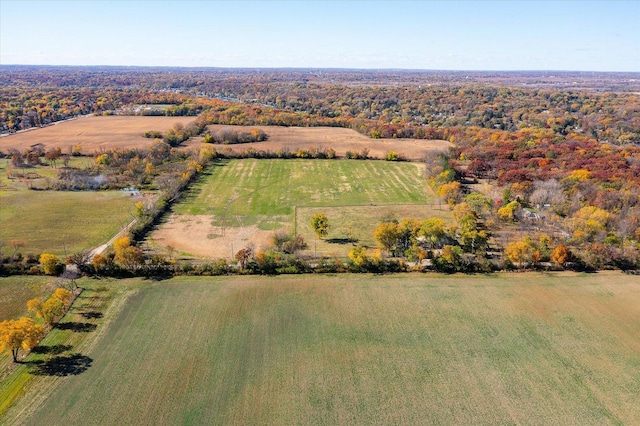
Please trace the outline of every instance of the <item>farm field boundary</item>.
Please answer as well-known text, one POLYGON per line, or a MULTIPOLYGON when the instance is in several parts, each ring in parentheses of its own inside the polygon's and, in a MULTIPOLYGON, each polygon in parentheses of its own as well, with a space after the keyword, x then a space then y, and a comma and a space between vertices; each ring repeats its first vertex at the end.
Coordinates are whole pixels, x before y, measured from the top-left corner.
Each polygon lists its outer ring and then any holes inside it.
MULTIPOLYGON (((331 220, 335 220, 333 228, 336 233, 344 231, 348 221, 363 221, 352 214, 371 214, 349 206, 398 205, 398 215, 411 209, 405 205, 414 205, 416 210, 435 202, 436 196, 422 178, 423 164, 401 163, 367 160, 265 160, 247 159, 219 161, 209 169, 204 177, 191 187, 181 202, 173 207, 173 213, 159 229, 151 234, 149 242, 157 247, 171 247, 182 253, 208 257, 227 257, 244 246, 252 244, 258 249, 266 247, 274 231, 281 230, 292 233, 299 226, 294 216, 294 209, 322 206, 331 220), (330 209, 337 208, 335 215, 330 209)), ((368 239, 370 235, 360 234, 358 225, 356 239, 368 239)), ((342 253, 346 247, 339 247, 342 253)))
MULTIPOLYGON (((0 239, 8 243, 13 240, 23 241, 25 245, 19 249, 22 254, 47 252, 62 256, 93 248, 105 242, 131 221, 134 208, 134 200, 126 193, 122 191, 80 192, 54 191, 32 191, 25 190, 0 193, 0 224, 0 239)), ((6 256, 10 254, 10 244, 3 249, 6 256)))
POLYGON ((150 145, 153 140, 144 137, 144 133, 148 131, 155 131, 164 132, 178 123, 185 126, 194 121, 195 117, 134 116, 90 116, 82 118, 57 123, 53 125, 35 129, 29 132, 12 134, 2 138, 0 142, 0 151, 6 152, 10 149, 16 149, 22 152, 36 144, 42 144, 47 148, 53 148, 60 147, 63 152, 70 152, 74 146, 80 145, 82 154, 91 155, 102 150, 138 148, 144 148, 150 145))
POLYGON ((35 425, 52 418, 67 424, 129 424, 186 423, 209 424, 317 423, 328 424, 493 424, 522 423, 595 425, 612 423, 635 424, 640 422, 640 408, 637 404, 640 372, 640 277, 614 272, 592 274, 504 274, 481 276, 403 274, 391 275, 178 278, 146 285, 130 298, 96 344, 81 353, 94 361, 84 372, 63 378, 34 406, 27 396, 1 420, 35 425))
MULTIPOLYGON (((248 132, 254 129, 260 129, 268 135, 268 139, 262 142, 228 145, 214 144, 217 150, 231 149, 237 152, 247 149, 276 151, 287 149, 292 152, 313 147, 335 150, 337 155, 341 157, 346 155, 346 151, 359 152, 366 148, 372 157, 383 158, 391 151, 404 155, 407 159, 420 161, 424 159, 426 153, 434 151, 446 151, 454 145, 449 142, 442 140, 429 140, 398 138, 387 138, 373 139, 350 129, 335 127, 294 127, 272 126, 244 126, 210 125, 206 127, 213 133, 228 129, 248 132)), ((197 147, 202 138, 191 138, 187 145, 197 147)))

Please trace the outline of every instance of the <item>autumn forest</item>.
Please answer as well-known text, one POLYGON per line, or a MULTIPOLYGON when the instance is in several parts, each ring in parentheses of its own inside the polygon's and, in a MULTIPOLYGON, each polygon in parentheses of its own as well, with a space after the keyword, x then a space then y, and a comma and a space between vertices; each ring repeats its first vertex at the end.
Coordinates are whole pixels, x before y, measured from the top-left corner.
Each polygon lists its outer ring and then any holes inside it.
MULTIPOLYGON (((410 260, 423 257, 437 258, 446 245, 472 254, 483 270, 550 265, 588 269, 637 267, 640 258, 640 80, 635 73, 373 71, 293 69, 238 69, 3 66, 0 75, 0 128, 4 136, 85 115, 195 117, 191 125, 175 127, 164 133, 151 129, 144 136, 157 142, 150 151, 92 151, 85 146, 82 156, 95 156, 95 165, 83 171, 61 168, 56 183, 48 183, 47 189, 118 188, 132 184, 153 189, 170 186, 171 177, 160 172, 180 157, 187 165, 175 173, 190 173, 182 188, 214 158, 337 158, 335 147, 272 151, 250 148, 233 150, 216 144, 238 145, 269 140, 268 126, 313 128, 326 127, 351 129, 371 140, 396 140, 383 158, 390 161, 419 160, 426 166, 424 180, 454 214, 454 222, 437 244, 415 243, 429 234, 397 230, 390 242, 380 246, 390 258, 402 258, 410 251, 410 260), (404 154, 409 140, 445 140, 451 147, 445 152, 426 151, 418 160, 404 154), (194 162, 185 152, 173 151, 194 136, 202 139, 203 150, 194 162), (113 177, 110 184, 76 184, 97 175, 113 177), (552 262, 551 254, 560 245, 567 251, 560 262, 552 262), (210 130, 215 125, 242 126, 241 130, 210 130), (468 231, 475 234, 473 247, 466 243, 468 231), (486 264, 497 252, 502 261, 486 264)), ((70 156, 43 146, 38 153, 5 148, 0 143, 0 155, 12 159, 14 178, 23 163, 53 162, 70 156)), ((360 151, 346 151, 346 158, 374 158, 366 147, 360 151)), ((460 256, 452 256, 448 270, 467 270, 460 256)), ((393 218, 396 225, 409 218, 393 218)), ((176 186, 168 199, 176 199, 176 186)), ((145 237, 143 232, 133 236, 135 240, 145 237)))

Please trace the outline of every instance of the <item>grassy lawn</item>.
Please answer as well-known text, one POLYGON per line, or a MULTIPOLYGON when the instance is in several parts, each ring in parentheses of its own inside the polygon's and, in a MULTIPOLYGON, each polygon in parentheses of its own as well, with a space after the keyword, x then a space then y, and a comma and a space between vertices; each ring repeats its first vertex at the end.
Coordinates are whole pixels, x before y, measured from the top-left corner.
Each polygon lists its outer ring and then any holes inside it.
MULTIPOLYGON (((105 334, 92 346, 77 350, 92 362, 65 378, 37 377, 46 381, 60 380, 46 400, 28 395, 0 421, 39 425, 53 418, 64 424, 525 424, 640 424, 640 339, 640 277, 613 273, 587 275, 530 273, 487 276, 449 276, 410 274, 387 276, 344 275, 329 276, 182 278, 145 285, 131 297, 109 327, 100 328, 105 334)), ((85 305, 106 299, 96 291, 85 296, 85 305)), ((113 294, 123 294, 126 280, 115 285, 113 294)), ((94 307, 79 307, 76 315, 94 307)), ((118 311, 99 308, 100 312, 118 311)))
POLYGON ((248 159, 221 162, 210 169, 210 175, 192 188, 187 199, 176 208, 176 214, 204 214, 254 216, 261 215, 291 215, 293 206, 337 206, 379 204, 426 204, 432 199, 432 191, 426 187, 421 171, 422 166, 415 163, 397 163, 377 161, 315 160, 261 160, 248 159))
POLYGON ((6 243, 2 253, 9 256, 13 250, 10 244, 10 240, 22 240, 27 244, 19 250, 22 254, 31 253, 37 254, 44 251, 63 256, 65 252, 69 254, 82 250, 89 249, 104 243, 132 220, 134 203, 127 194, 121 191, 79 192, 41 191, 18 190, 0 193, 0 239, 6 243))

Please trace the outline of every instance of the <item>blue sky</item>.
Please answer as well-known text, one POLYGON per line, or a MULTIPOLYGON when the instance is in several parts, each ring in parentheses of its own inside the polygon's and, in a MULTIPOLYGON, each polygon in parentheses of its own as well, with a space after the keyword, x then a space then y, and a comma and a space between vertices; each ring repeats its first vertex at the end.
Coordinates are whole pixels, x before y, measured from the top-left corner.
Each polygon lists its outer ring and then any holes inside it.
POLYGON ((640 0, 614 1, 260 1, 26 1, 0 0, 0 64, 179 66, 240 67, 385 68, 454 70, 568 70, 591 71, 640 71, 640 0))

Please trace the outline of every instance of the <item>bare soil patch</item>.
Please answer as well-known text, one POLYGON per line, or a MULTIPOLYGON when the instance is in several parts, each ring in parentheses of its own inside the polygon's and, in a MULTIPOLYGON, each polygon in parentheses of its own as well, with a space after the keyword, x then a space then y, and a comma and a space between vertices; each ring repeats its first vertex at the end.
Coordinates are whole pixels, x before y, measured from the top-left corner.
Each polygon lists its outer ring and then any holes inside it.
POLYGON ((152 234, 150 244, 157 245, 156 249, 170 247, 182 256, 192 257, 223 258, 230 258, 241 248, 251 245, 257 250, 265 249, 270 243, 274 230, 261 230, 256 225, 237 227, 230 227, 212 226, 216 216, 210 215, 171 215, 165 224, 152 234))
MULTIPOLYGON (((212 125, 207 128, 213 132, 228 128, 240 131, 246 131, 257 128, 263 130, 268 136, 268 141, 229 145, 213 144, 217 150, 231 149, 237 152, 250 148, 275 151, 287 148, 291 151, 312 147, 333 148, 338 156, 344 156, 347 151, 360 151, 364 148, 368 148, 371 156, 382 158, 390 151, 400 153, 410 160, 422 160, 426 152, 433 151, 446 151, 452 144, 443 140, 389 139, 372 139, 355 131, 350 129, 330 127, 290 127, 268 126, 236 126, 212 125)), ((202 139, 198 137, 186 142, 187 146, 199 147, 202 139)))
POLYGON ((83 154, 92 154, 101 150, 120 148, 144 148, 151 144, 152 140, 144 137, 144 133, 148 131, 156 131, 165 132, 179 122, 185 126, 195 120, 195 117, 134 116, 91 116, 62 122, 49 126, 5 136, 0 139, 0 151, 5 152, 9 149, 17 149, 23 151, 35 144, 42 144, 47 148, 53 148, 60 147, 64 153, 70 152, 71 148, 76 145, 81 144, 83 154))

